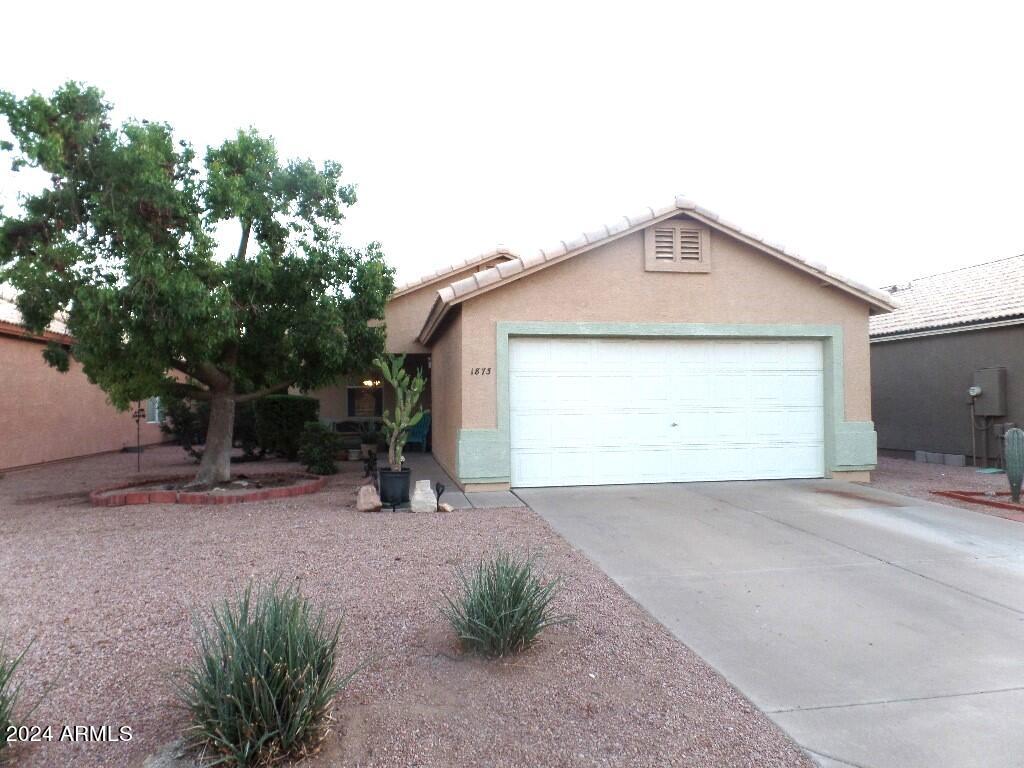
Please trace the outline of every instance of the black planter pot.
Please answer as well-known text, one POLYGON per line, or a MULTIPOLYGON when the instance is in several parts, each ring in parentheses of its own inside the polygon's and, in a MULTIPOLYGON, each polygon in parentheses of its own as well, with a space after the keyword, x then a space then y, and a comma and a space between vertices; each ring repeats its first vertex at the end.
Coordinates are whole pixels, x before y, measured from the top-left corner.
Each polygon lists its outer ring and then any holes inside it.
POLYGON ((378 471, 379 488, 382 506, 394 506, 409 502, 410 498, 411 470, 406 467, 399 471, 383 468, 378 471))

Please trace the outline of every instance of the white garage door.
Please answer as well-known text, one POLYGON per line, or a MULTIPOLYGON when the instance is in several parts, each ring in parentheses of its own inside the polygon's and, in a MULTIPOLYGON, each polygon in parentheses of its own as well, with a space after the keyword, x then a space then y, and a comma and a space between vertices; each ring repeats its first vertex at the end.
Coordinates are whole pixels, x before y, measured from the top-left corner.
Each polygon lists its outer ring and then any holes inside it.
POLYGON ((517 487, 821 477, 824 472, 823 355, 820 341, 760 340, 652 340, 588 338, 514 338, 510 340, 510 389, 512 485, 517 487))

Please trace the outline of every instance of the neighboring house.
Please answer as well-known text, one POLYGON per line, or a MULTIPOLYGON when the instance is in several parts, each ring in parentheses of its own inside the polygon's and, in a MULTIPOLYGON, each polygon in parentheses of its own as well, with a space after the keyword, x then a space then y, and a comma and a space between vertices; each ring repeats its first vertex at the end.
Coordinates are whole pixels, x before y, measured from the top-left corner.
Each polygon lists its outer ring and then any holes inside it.
MULTIPOLYGON (((73 340, 58 321, 41 336, 29 334, 21 324, 21 318, 11 298, 0 295, 0 470, 4 470, 86 455, 117 450, 136 444, 136 424, 130 413, 120 412, 110 405, 103 390, 88 381, 79 364, 73 361, 68 373, 61 373, 47 364, 40 354, 48 341, 71 345, 73 340)), ((159 442, 162 438, 158 423, 142 423, 140 428, 143 445, 159 442)), ((154 422, 158 417, 155 401, 150 401, 146 409, 148 418, 154 422)))
POLYGON ((976 452, 979 457, 999 455, 998 431, 1005 422, 1024 424, 1024 254, 925 277, 885 289, 899 307, 893 313, 871 318, 871 344, 873 411, 878 430, 880 448, 893 451, 916 451, 949 456, 944 460, 957 463, 976 452), (976 430, 972 430, 970 386, 982 384, 982 392, 974 401, 976 430), (993 368, 1005 368, 1005 373, 992 372, 993 368), (1005 383, 1002 398, 997 390, 1005 383))
MULTIPOLYGON (((665 209, 650 209, 526 257, 502 249, 431 275, 395 291, 386 310, 389 351, 409 354, 408 365, 429 372, 433 456, 460 485, 469 489, 715 480, 831 477, 866 480, 876 461, 876 440, 871 418, 868 315, 893 309, 887 294, 858 285, 757 238, 681 197, 665 209)), ((374 376, 370 371, 350 384, 319 391, 325 419, 366 418, 387 400, 359 382, 374 376)))

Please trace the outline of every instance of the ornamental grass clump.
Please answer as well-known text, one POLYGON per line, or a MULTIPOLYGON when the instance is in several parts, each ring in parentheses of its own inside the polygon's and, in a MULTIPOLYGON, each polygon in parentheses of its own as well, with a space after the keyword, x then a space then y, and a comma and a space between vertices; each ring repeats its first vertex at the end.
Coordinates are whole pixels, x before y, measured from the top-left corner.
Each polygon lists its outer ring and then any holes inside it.
POLYGON ((276 582, 265 588, 248 587, 237 599, 216 605, 207 619, 197 621, 196 657, 179 684, 179 696, 192 717, 186 740, 213 758, 209 765, 246 766, 262 765, 308 753, 319 744, 332 698, 345 687, 355 672, 339 678, 336 667, 341 621, 329 619, 323 609, 316 609, 294 588, 283 589, 276 582))
POLYGON ((21 683, 15 683, 15 674, 26 652, 27 648, 17 656, 8 655, 6 641, 0 641, 0 757, 7 744, 7 738, 10 727, 15 724, 13 712, 18 701, 21 683))
POLYGON ((521 652, 531 645, 546 627, 570 621, 572 617, 554 614, 551 605, 560 588, 560 579, 544 581, 537 572, 537 557, 529 555, 516 555, 501 550, 492 556, 483 558, 472 571, 458 571, 459 595, 444 595, 447 605, 441 610, 453 627, 464 650, 492 657, 521 652))

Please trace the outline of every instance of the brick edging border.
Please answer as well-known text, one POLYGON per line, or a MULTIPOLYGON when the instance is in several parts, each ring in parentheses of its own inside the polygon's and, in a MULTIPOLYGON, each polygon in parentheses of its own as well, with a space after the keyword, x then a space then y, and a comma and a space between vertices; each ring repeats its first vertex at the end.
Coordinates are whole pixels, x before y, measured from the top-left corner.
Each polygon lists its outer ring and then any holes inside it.
MULTIPOLYGON (((988 495, 984 492, 954 491, 931 491, 932 494, 967 502, 980 504, 1020 513, 1024 513, 1024 504, 1014 504, 1011 502, 1002 502, 988 495)), ((996 495, 1010 497, 1009 492, 1000 492, 996 495)))
POLYGON ((319 491, 326 485, 328 477, 296 472, 272 473, 278 477, 290 477, 309 480, 310 482, 290 486, 227 494, 202 491, 164 490, 142 490, 118 494, 109 492, 124 489, 134 488, 142 484, 173 482, 189 479, 195 475, 180 475, 142 479, 98 488, 90 493, 89 498, 92 505, 98 507, 110 507, 159 503, 163 504, 220 505, 279 499, 309 494, 319 491))

